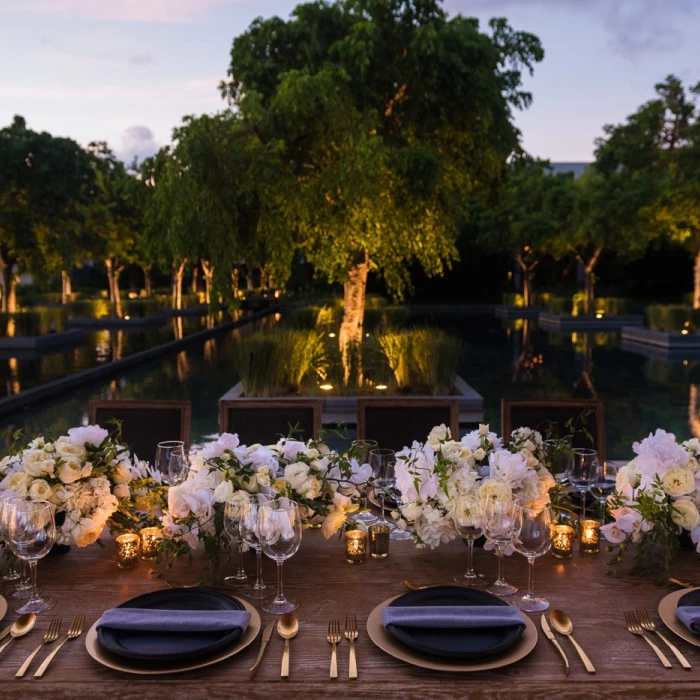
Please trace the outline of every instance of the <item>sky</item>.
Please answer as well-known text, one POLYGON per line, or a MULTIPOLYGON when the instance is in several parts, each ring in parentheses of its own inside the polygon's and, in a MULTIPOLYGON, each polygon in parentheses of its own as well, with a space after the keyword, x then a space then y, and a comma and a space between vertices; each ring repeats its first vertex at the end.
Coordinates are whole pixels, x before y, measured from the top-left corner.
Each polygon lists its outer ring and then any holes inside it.
MULTIPOLYGON (((30 128, 73 138, 84 145, 94 140, 106 140, 122 159, 143 158, 170 141, 172 130, 186 114, 212 113, 224 107, 216 86, 226 76, 231 40, 246 29, 255 17, 287 16, 297 3, 293 0, 0 0, 0 127, 9 124, 16 113, 25 117, 30 128)), ((700 0, 444 0, 448 12, 478 17, 485 29, 490 16, 506 16, 514 28, 535 33, 543 43, 546 58, 524 82, 535 98, 532 107, 515 115, 525 149, 533 155, 556 162, 591 161, 595 142, 605 123, 617 123, 654 95, 654 84, 673 72, 687 84, 700 83, 700 55, 696 43, 700 32, 700 0)))

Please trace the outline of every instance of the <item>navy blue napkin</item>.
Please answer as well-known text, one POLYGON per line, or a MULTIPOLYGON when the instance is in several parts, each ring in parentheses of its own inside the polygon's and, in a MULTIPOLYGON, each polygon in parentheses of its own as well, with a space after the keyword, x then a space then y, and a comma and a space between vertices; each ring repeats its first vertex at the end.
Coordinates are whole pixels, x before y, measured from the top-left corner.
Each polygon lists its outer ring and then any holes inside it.
POLYGON ((112 609, 105 612, 97 623, 97 628, 108 628, 114 630, 147 631, 156 632, 181 632, 188 633, 222 631, 227 631, 239 628, 245 631, 250 621, 250 613, 246 611, 232 610, 177 610, 155 609, 129 608, 122 607, 112 609))
POLYGON ((511 606, 412 606, 408 607, 388 606, 382 612, 382 619, 384 626, 395 625, 403 627, 457 629, 463 629, 489 627, 508 627, 520 625, 525 626, 522 614, 519 610, 511 606))
POLYGON ((687 606, 685 607, 677 607, 676 612, 677 617, 689 630, 695 634, 700 634, 700 607, 696 606, 687 606))

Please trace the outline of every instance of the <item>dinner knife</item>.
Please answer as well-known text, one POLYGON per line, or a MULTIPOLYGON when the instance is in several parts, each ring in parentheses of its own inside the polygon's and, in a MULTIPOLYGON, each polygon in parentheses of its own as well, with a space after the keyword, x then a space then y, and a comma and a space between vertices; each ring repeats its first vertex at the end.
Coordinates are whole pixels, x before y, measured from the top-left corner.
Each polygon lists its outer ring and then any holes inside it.
POLYGON ((277 620, 272 620, 265 628, 262 636, 261 645, 258 656, 253 666, 249 670, 249 678, 252 680, 256 674, 261 663, 268 643, 272 636, 275 624, 276 624, 277 620))
POLYGON ((0 632, 0 641, 2 640, 10 634, 12 626, 12 624, 10 624, 4 629, 0 632))
POLYGON ((542 614, 541 619, 541 626, 545 635, 553 644, 563 659, 565 666, 565 675, 568 676, 570 671, 568 659, 564 651, 560 645, 550 627, 549 623, 547 622, 545 614, 542 614))

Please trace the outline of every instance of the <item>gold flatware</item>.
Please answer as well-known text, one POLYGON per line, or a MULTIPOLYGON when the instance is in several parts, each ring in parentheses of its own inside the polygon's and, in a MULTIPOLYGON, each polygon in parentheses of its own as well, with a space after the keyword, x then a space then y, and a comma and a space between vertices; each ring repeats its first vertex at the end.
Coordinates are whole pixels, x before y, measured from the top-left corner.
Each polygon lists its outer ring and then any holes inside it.
POLYGON ((565 653, 551 629, 544 613, 540 619, 541 623, 541 627, 548 640, 551 641, 563 659, 565 666, 565 675, 568 676, 570 672, 570 668, 568 659, 565 653))
POLYGON ((576 641, 573 636, 573 623, 566 613, 560 610, 552 610, 550 613, 550 621, 555 630, 561 634, 565 635, 569 639, 576 650, 584 665, 588 673, 595 673, 596 671, 588 656, 582 648, 576 641))
POLYGON ((36 622, 36 615, 33 613, 28 613, 19 617, 10 627, 10 638, 0 646, 0 654, 8 646, 13 639, 23 636, 30 632, 33 628, 36 622))
POLYGON ((698 584, 691 582, 678 579, 674 578, 669 578, 668 581, 682 588, 693 588, 698 586, 698 584))
POLYGON ((638 621, 644 630, 655 633, 667 646, 686 670, 691 670, 691 665, 677 647, 671 642, 659 631, 651 618, 647 609, 639 606, 636 609, 638 621))
POLYGON ((249 670, 249 679, 253 679, 257 672, 261 664, 267 645, 271 638, 276 622, 276 620, 272 620, 264 629, 261 641, 261 646, 258 655, 254 664, 249 670))
POLYGON ((340 629, 340 621, 336 619, 329 621, 327 640, 332 646, 332 651, 330 669, 330 678, 334 679, 338 678, 337 657, 337 646, 342 640, 340 629))
POLYGON ((22 677, 28 669, 32 661, 44 644, 51 643, 57 640, 58 638, 62 622, 61 618, 54 618, 51 622, 41 642, 27 658, 15 675, 18 677, 22 677))
POLYGON ((40 666, 38 670, 34 673, 34 677, 42 677, 51 662, 66 642, 78 638, 82 633, 85 621, 85 614, 77 614, 74 618, 65 637, 49 654, 40 666))
POLYGON ((299 623, 297 617, 291 613, 286 613, 280 618, 277 624, 277 629, 278 633, 285 642, 281 668, 281 678, 289 678, 290 641, 297 634, 299 627, 299 623))
POLYGON ((651 647, 654 651, 659 659, 666 668, 672 668, 672 665, 668 659, 659 648, 644 632, 635 615, 632 611, 625 611, 624 613, 626 624, 628 631, 643 638, 651 647))
POLYGON ((405 579, 400 583, 405 587, 410 590, 415 591, 423 590, 428 588, 435 587, 432 585, 418 585, 409 580, 405 579))
POLYGON ((1 631, 0 632, 0 641, 4 639, 11 633, 12 625, 13 624, 10 624, 1 631))
POLYGON ((355 614, 346 614, 344 637, 348 640, 350 645, 349 658, 349 679, 358 679, 356 657, 355 642, 359 634, 357 623, 357 619, 355 614))

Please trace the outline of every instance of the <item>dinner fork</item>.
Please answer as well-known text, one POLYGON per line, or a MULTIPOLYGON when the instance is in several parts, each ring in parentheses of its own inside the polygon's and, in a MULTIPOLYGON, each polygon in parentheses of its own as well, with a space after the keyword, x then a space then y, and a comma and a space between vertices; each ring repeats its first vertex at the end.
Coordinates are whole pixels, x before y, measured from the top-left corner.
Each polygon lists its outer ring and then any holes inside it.
POLYGON ((355 641, 359 635, 357 624, 357 619, 355 614, 346 614, 344 637, 348 640, 350 645, 349 660, 349 679, 358 679, 355 646, 355 641))
POLYGON ((633 611, 625 611, 624 613, 626 624, 628 631, 643 638, 652 648, 663 665, 667 668, 671 668, 672 666, 669 660, 652 640, 644 634, 644 632, 638 621, 633 611))
POLYGON ((51 622, 41 642, 27 658, 15 675, 18 677, 22 677, 28 669, 31 663, 43 645, 49 643, 56 641, 59 635, 62 622, 61 618, 54 618, 51 622))
POLYGON ((691 670, 691 665, 676 646, 667 639, 657 628, 650 616, 647 609, 642 607, 638 606, 636 610, 641 627, 646 630, 655 633, 668 647, 673 653, 684 669, 691 670))
POLYGON ((53 659, 67 641, 77 638, 82 634, 85 618, 85 614, 77 614, 74 618, 66 636, 49 654, 39 668, 34 674, 34 677, 42 677, 44 673, 53 659))
POLYGON ((338 678, 337 659, 337 644, 341 643, 340 621, 336 619, 329 621, 327 640, 332 646, 332 652, 330 668, 330 678, 338 678))

